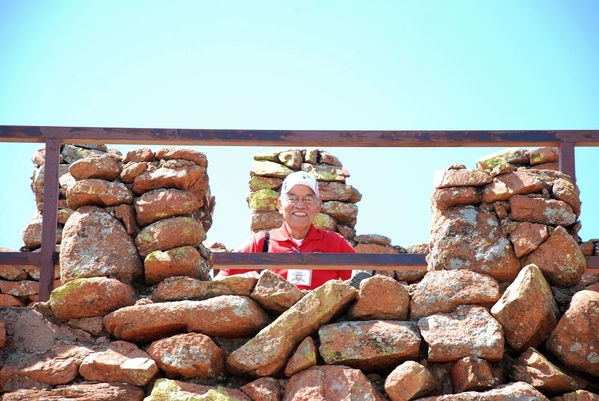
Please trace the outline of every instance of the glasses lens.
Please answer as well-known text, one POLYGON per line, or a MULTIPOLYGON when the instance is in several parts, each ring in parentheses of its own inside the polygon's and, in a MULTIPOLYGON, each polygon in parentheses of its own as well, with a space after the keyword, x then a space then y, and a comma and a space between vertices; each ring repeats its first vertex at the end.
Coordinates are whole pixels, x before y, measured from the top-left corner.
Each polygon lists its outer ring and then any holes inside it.
POLYGON ((296 196, 286 196, 286 199, 288 203, 292 204, 296 204, 300 202, 300 200, 303 204, 308 205, 310 205, 314 203, 316 199, 315 198, 314 196, 309 195, 302 198, 300 198, 296 196))

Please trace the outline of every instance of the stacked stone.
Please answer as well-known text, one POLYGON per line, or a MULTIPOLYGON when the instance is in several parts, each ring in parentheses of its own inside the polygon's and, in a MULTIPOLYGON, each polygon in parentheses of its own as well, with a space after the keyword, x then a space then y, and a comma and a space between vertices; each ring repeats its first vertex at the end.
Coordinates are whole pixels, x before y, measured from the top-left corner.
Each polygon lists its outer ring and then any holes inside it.
POLYGON ((358 207, 356 203, 361 200, 361 193, 346 181, 350 174, 337 157, 325 150, 313 149, 291 149, 283 151, 278 151, 256 154, 250 172, 251 178, 249 182, 250 193, 247 197, 251 215, 250 228, 252 232, 256 232, 280 227, 284 221, 277 208, 277 200, 280 194, 280 188, 285 177, 289 174, 296 171, 303 171, 313 174, 319 183, 320 196, 323 203, 321 211, 314 220, 315 226, 330 231, 337 232, 353 244, 356 235, 355 226, 357 222, 358 207))

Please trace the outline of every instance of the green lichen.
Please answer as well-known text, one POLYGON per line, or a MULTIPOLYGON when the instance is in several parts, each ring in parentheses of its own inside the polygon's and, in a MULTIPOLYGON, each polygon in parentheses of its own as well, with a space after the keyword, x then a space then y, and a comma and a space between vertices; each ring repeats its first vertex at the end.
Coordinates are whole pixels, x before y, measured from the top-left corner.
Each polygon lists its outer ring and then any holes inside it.
POLYGON ((70 298, 72 293, 76 290, 82 287, 89 279, 77 279, 66 283, 58 287, 52 291, 51 298, 51 302, 56 305, 61 305, 70 298))

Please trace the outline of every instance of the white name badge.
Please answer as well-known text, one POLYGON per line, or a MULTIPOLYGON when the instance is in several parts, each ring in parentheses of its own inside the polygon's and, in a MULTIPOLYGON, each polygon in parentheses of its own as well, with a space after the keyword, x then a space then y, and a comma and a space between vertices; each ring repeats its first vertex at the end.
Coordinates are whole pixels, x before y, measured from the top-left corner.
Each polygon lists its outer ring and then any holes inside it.
POLYGON ((305 270, 289 269, 287 275, 287 280, 292 284, 296 285, 311 286, 312 270, 305 270))

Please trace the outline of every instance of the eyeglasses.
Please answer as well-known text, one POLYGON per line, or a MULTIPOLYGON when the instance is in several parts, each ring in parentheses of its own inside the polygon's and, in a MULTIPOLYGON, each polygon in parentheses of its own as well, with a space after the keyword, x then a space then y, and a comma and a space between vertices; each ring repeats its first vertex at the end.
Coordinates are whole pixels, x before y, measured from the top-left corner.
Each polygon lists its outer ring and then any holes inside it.
POLYGON ((316 202, 320 199, 312 195, 308 195, 301 198, 293 195, 289 196, 285 195, 284 198, 289 204, 293 204, 293 205, 297 204, 301 201, 304 205, 312 205, 316 203, 316 202))

